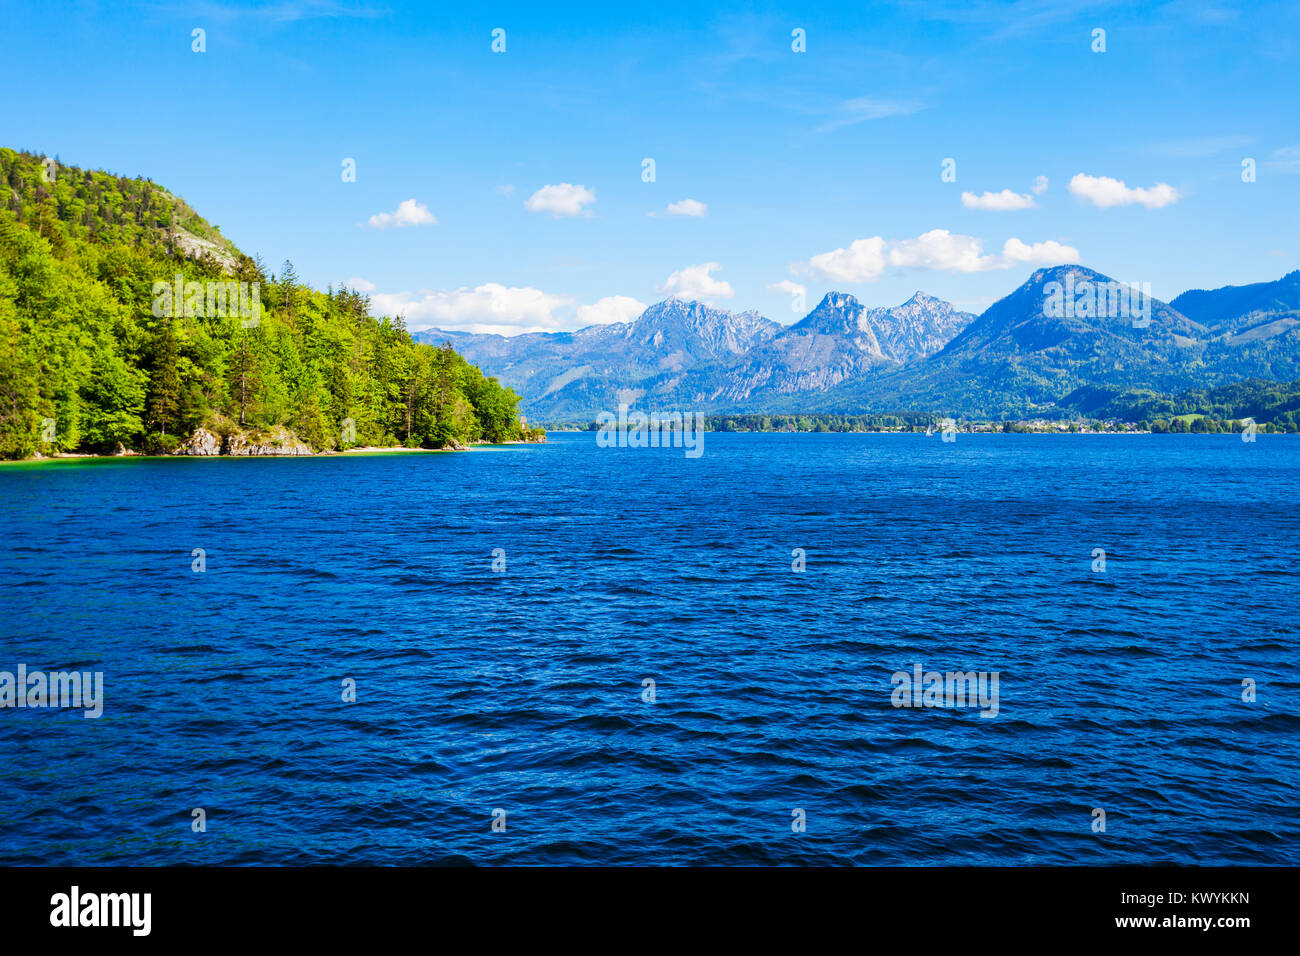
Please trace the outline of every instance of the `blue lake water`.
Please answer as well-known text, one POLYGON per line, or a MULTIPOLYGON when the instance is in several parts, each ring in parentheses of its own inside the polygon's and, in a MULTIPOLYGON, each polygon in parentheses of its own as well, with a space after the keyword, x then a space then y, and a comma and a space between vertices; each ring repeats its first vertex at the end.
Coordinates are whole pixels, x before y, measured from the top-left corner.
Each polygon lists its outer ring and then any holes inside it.
POLYGON ((1300 439, 1263 436, 990 436, 707 434, 702 458, 674 449, 604 449, 591 434, 552 434, 550 444, 439 454, 243 460, 109 459, 0 466, 0 669, 103 671, 104 714, 96 720, 69 709, 0 709, 0 862, 11 864, 424 864, 1107 863, 1300 864, 1300 680, 1296 671, 1300 439), (893 707, 891 674, 928 670, 999 673, 997 716, 969 707, 893 707), (192 832, 193 809, 205 810, 207 832, 192 832), (355 680, 356 703, 342 701, 344 680, 355 680), (1094 832, 1094 808, 1106 811, 1106 832, 1094 832), (505 573, 493 572, 493 549, 504 550, 505 573))

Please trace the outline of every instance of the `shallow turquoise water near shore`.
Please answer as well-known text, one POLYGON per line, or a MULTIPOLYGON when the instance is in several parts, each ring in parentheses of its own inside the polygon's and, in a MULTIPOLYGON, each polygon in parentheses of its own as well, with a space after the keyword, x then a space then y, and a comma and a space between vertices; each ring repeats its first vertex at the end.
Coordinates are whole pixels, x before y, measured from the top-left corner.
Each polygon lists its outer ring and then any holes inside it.
POLYGON ((243 460, 95 459, 0 467, 0 669, 103 671, 104 716, 90 721, 74 710, 0 709, 0 861, 7 863, 861 863, 1300 863, 1300 682, 1295 671, 1300 439, 1278 436, 1001 436, 707 434, 700 459, 676 449, 602 449, 585 433, 553 435, 550 443, 451 454, 243 460), (891 706, 891 673, 928 670, 999 672, 999 711, 891 706), (191 832, 193 808, 207 811, 207 833, 191 832), (343 679, 356 680, 357 703, 341 701, 343 679), (1092 832, 1093 808, 1106 810, 1107 832, 1092 832), (791 832, 792 809, 806 812, 806 832, 791 832), (1106 572, 1092 571, 1094 548, 1106 549, 1106 572), (194 548, 205 550, 206 572, 191 571, 194 548), (1242 701, 1242 680, 1256 681, 1257 700, 1242 701), (506 831, 492 832, 493 810, 506 810, 506 831), (806 570, 791 571, 794 548, 805 549, 806 570), (505 551, 505 573, 492 571, 494 548, 505 551), (643 679, 655 680, 655 702, 643 701, 643 679))

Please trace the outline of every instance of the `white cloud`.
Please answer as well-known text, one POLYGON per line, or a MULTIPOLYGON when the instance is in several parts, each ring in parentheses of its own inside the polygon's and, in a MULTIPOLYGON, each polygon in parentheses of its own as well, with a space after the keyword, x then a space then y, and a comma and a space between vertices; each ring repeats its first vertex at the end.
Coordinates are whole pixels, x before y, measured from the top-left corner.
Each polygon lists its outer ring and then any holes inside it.
POLYGON ((498 283, 485 283, 472 289, 464 287, 454 290, 423 291, 414 295, 409 293, 377 294, 372 297, 373 312, 378 315, 404 315, 411 329, 433 327, 483 333, 510 334, 533 331, 555 331, 562 323, 556 311, 572 304, 570 297, 548 294, 532 287, 506 287, 498 283))
POLYGON ((970 192, 962 192, 961 197, 962 204, 967 208, 994 211, 1011 211, 1032 208, 1037 205, 1029 194, 1018 194, 1009 189, 1005 189, 998 193, 986 192, 979 196, 970 192))
POLYGON ((386 229, 387 228, 437 224, 436 218, 423 203, 417 202, 413 197, 399 203, 395 213, 380 213, 370 216, 369 225, 374 228, 386 229))
POLYGON ((1006 268, 1013 264, 1054 265, 1080 262, 1078 249, 1050 240, 1038 243, 1027 244, 1015 237, 1007 239, 1003 247, 1002 259, 1005 264, 999 267, 1006 268))
POLYGON ((854 240, 850 246, 815 255, 805 264, 798 264, 791 268, 798 273, 806 271, 834 281, 847 282, 863 282, 874 281, 882 275, 887 267, 885 254, 886 242, 882 237, 854 240))
POLYGON ((890 266, 933 271, 974 272, 996 267, 989 262, 990 257, 982 256, 982 241, 974 237, 958 234, 951 234, 946 230, 932 230, 915 239, 896 240, 887 254, 890 266))
POLYGON ((363 278, 351 278, 342 283, 352 290, 363 292, 372 292, 377 288, 373 283, 363 278))
POLYGON ((1068 187, 1071 194, 1087 201, 1099 208, 1135 204, 1140 204, 1151 209, 1160 208, 1178 201, 1182 197, 1178 190, 1164 183, 1159 183, 1149 188, 1138 187, 1130 188, 1122 181, 1109 177, 1094 177, 1079 173, 1070 180, 1068 187))
POLYGON ((495 187, 496 192, 502 195, 510 195, 514 193, 516 187, 512 184, 503 184, 495 187))
POLYGON ((805 286, 787 279, 784 279, 779 282, 767 285, 768 290, 776 292, 782 292, 792 296, 798 295, 806 297, 807 290, 805 286))
POLYGON ((556 218, 577 216, 586 214, 584 207, 596 201, 595 192, 585 186, 562 183, 543 186, 525 201, 524 206, 531 212, 549 212, 556 218))
POLYGON ((1077 249, 1052 241, 1028 244, 1015 237, 1005 241, 1001 255, 983 254, 983 240, 972 236, 950 233, 947 229, 930 230, 915 239, 887 240, 879 236, 856 240, 847 247, 816 255, 805 263, 796 263, 791 270, 797 274, 812 274, 837 282, 856 283, 877 281, 889 268, 968 273, 1007 268, 1022 264, 1053 264, 1079 261, 1077 249))
POLYGON ((1048 176, 1040 175, 1035 178, 1032 190, 1035 195, 1042 195, 1047 191, 1049 183, 1048 176))
POLYGON ((647 308, 646 304, 627 296, 616 295, 601 298, 591 305, 579 305, 576 311, 580 327, 609 324, 619 322, 629 322, 641 315, 647 308))
POLYGON ((712 278, 711 273, 722 268, 719 263, 709 262, 684 268, 674 272, 669 276, 661 290, 665 294, 679 298, 707 302, 716 299, 734 297, 734 291, 728 282, 712 278))
POLYGON ((707 213, 707 204, 690 198, 686 198, 678 202, 670 203, 664 212, 670 216, 704 217, 707 213))
POLYGON ((601 298, 591 305, 582 305, 570 296, 551 294, 532 287, 508 287, 498 283, 485 283, 473 288, 464 287, 454 290, 421 290, 417 293, 382 293, 372 295, 372 308, 375 315, 404 316, 409 328, 417 330, 433 327, 449 330, 510 335, 528 332, 547 332, 632 320, 644 312, 646 305, 631 297, 618 295, 601 298))

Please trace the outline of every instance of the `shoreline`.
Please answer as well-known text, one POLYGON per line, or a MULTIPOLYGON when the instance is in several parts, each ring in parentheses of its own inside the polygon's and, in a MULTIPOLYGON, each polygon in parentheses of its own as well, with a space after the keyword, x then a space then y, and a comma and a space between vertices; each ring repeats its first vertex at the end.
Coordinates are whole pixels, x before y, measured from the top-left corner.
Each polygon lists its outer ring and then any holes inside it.
MULTIPOLYGON (((411 453, 430 452, 434 453, 451 452, 470 449, 442 448, 433 449, 417 448, 412 448, 404 446, 358 446, 334 451, 327 451, 317 452, 310 456, 300 456, 304 457, 326 457, 336 455, 359 454, 392 453, 411 453)), ((256 456, 260 457, 281 457, 279 456, 256 456)))
MULTIPOLYGON (((305 455, 204 455, 84 453, 78 452, 18 459, 0 459, 0 466, 46 462, 132 458, 192 460, 217 459, 290 459, 325 458, 352 455, 373 455, 415 453, 439 454, 472 451, 479 449, 520 445, 539 445, 547 442, 517 440, 506 442, 477 442, 458 448, 412 448, 404 446, 359 446, 338 451, 323 451, 305 455)), ((1157 433, 1150 431, 1039 431, 1007 432, 988 430, 958 431, 963 436, 991 435, 1025 437, 1043 436, 1084 437, 1116 436, 1187 435, 1209 437, 1239 437, 1236 432, 1205 433, 1193 432, 1157 433)), ((759 435, 764 434, 789 435, 909 435, 941 438, 939 431, 930 436, 922 432, 883 430, 879 431, 800 431, 775 430, 730 430, 723 432, 705 432, 709 434, 759 435)), ((558 431, 553 434, 596 434, 590 430, 568 432, 558 431)), ((1259 432, 1267 436, 1286 435, 1286 432, 1259 432)))
POLYGON ((546 442, 516 440, 496 443, 478 442, 456 448, 414 448, 403 446, 360 446, 339 450, 326 450, 304 455, 196 455, 150 454, 131 452, 125 454, 72 452, 53 455, 41 455, 18 459, 0 459, 0 466, 33 463, 99 459, 164 459, 187 460, 222 459, 296 459, 336 457, 352 454, 371 455, 405 453, 423 453, 440 454, 472 451, 479 448, 501 447, 508 445, 540 445, 546 442))

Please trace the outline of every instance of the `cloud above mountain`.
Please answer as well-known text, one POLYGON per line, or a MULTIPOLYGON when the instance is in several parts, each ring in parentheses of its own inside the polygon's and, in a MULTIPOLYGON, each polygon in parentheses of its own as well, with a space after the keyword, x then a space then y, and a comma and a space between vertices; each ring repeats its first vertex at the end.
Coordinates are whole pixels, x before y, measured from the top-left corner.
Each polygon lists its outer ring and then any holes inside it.
POLYGON ((1162 181, 1150 187, 1128 187, 1123 181, 1108 177, 1094 177, 1079 172, 1069 181, 1068 189, 1071 194, 1102 209, 1118 206, 1139 204, 1151 209, 1161 208, 1176 202, 1181 198, 1181 192, 1162 181))
POLYGON ((609 324, 619 322, 629 322, 635 319, 647 308, 646 304, 632 297, 619 295, 602 297, 591 305, 578 305, 576 312, 580 327, 609 324))
POLYGON ((671 274, 660 289, 663 294, 674 297, 708 303, 720 299, 732 298, 735 294, 732 286, 726 281, 713 278, 711 274, 723 267, 715 261, 686 267, 671 274))
POLYGON ((473 288, 464 287, 454 290, 421 290, 417 295, 405 292, 373 294, 372 301, 376 314, 404 316, 409 327, 415 329, 435 327, 483 333, 510 334, 532 331, 554 331, 560 327, 561 319, 555 314, 558 310, 573 304, 573 300, 566 296, 549 294, 531 287, 507 287, 498 283, 486 283, 473 288))
POLYGON ((1027 243, 1014 237, 1005 241, 1001 255, 984 254, 982 240, 973 236, 952 233, 943 229, 934 229, 916 238, 887 240, 879 236, 856 240, 848 246, 816 255, 790 268, 796 274, 808 274, 832 281, 853 283, 874 282, 891 269, 969 273, 1008 268, 1018 265, 1049 265, 1079 262, 1079 250, 1053 241, 1027 243))
POLYGON ((571 296, 548 293, 532 287, 508 287, 499 283, 488 282, 472 288, 464 287, 453 290, 422 290, 418 292, 376 293, 371 296, 374 313, 404 317, 409 328, 416 330, 433 327, 441 329, 487 334, 512 335, 528 332, 551 332, 574 327, 575 317, 578 327, 631 321, 645 311, 647 305, 632 297, 620 295, 606 296, 591 304, 582 304, 571 296))
POLYGON ((783 292, 788 295, 795 296, 799 295, 806 296, 807 290, 805 286, 787 279, 783 279, 778 282, 767 285, 767 290, 783 292))
POLYGON ((1008 239, 1004 244, 1000 263, 992 268, 1008 268, 1020 264, 1037 266, 1079 263, 1080 259, 1079 250, 1052 240, 1028 244, 1014 237, 1008 239))

